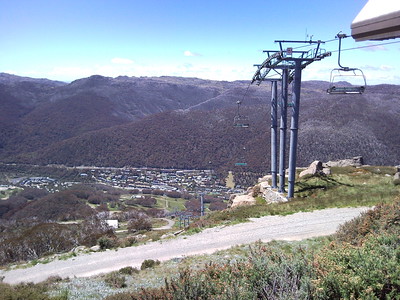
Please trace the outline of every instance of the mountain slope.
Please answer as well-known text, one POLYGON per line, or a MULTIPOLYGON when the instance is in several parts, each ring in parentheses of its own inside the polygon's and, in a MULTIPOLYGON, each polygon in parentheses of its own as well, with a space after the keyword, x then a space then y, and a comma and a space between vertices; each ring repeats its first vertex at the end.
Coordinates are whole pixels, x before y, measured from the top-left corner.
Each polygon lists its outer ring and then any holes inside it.
MULTIPOLYGON (((53 92, 43 91, 42 80, 38 84, 40 93, 33 98, 43 97, 38 101, 30 102, 13 90, 13 84, 2 82, 0 77, 0 102, 10 113, 0 113, 2 124, 9 124, 0 131, 0 154, 3 161, 49 164, 53 163, 72 165, 139 166, 190 168, 232 168, 236 162, 247 162, 249 171, 269 170, 270 116, 270 86, 266 82, 259 86, 250 86, 245 82, 224 82, 186 78, 165 77, 155 78, 133 78, 123 77, 111 78, 95 76, 75 81, 70 84, 47 83, 53 92), (251 128, 241 129, 232 127, 233 117, 237 112, 236 101, 244 101, 239 113, 250 115, 251 128)), ((298 165, 304 166, 316 159, 324 161, 362 155, 368 164, 383 165, 396 165, 400 156, 400 137, 395 129, 400 127, 400 86, 390 85, 369 86, 364 95, 327 95, 325 91, 328 83, 320 81, 302 82, 298 158, 298 165)))

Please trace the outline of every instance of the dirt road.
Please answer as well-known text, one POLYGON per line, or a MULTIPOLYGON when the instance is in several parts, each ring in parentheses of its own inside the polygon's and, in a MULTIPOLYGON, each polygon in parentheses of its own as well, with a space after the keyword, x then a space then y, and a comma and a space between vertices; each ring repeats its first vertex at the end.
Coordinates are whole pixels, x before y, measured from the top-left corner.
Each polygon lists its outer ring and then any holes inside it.
POLYGON ((226 249, 239 244, 246 244, 260 240, 266 242, 273 240, 299 240, 307 238, 332 234, 336 231, 339 225, 357 216, 369 208, 363 207, 361 208, 336 208, 296 214, 285 216, 271 216, 254 219, 249 222, 232 226, 211 228, 195 235, 179 237, 171 240, 154 242, 139 246, 82 255, 63 261, 58 260, 45 264, 39 264, 31 268, 6 271, 0 271, 0 277, 4 275, 4 282, 8 283, 31 282, 39 282, 45 280, 50 276, 58 275, 64 278, 69 277, 85 277, 113 271, 128 266, 139 267, 145 259, 157 259, 161 261, 173 258, 198 254, 211 253, 217 250, 226 249))

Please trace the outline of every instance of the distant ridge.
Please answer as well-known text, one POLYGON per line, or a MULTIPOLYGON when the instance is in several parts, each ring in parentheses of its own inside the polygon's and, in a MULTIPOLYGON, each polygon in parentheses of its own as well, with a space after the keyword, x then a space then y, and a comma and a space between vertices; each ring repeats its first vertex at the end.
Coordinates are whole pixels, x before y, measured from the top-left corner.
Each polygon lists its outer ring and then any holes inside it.
MULTIPOLYGON (((141 78, 121 76, 116 78, 105 77, 97 75, 77 80, 68 84, 44 79, 35 79, 0 73, 0 125, 0 153, 2 162, 51 163, 74 165, 174 167, 179 168, 232 168, 237 159, 246 159, 249 171, 269 170, 269 114, 270 86, 266 83, 259 86, 250 86, 247 96, 243 98, 248 82, 244 81, 230 82, 174 77, 157 77, 141 78), (249 115, 252 125, 248 130, 233 129, 232 122, 238 100, 243 100, 241 113, 249 115)), ((299 140, 298 165, 305 166, 315 159, 325 161, 361 155, 367 164, 382 165, 399 165, 400 151, 400 137, 397 133, 400 123, 400 86, 394 85, 369 86, 363 95, 332 96, 325 93, 328 83, 321 81, 302 82, 299 140)))

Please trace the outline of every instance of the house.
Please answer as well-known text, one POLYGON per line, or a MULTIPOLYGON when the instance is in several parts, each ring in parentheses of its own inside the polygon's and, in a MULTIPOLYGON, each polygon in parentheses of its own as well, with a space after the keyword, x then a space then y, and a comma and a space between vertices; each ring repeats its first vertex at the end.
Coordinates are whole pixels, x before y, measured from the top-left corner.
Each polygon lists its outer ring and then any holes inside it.
POLYGON ((119 226, 118 220, 106 220, 107 225, 115 229, 117 229, 119 226))

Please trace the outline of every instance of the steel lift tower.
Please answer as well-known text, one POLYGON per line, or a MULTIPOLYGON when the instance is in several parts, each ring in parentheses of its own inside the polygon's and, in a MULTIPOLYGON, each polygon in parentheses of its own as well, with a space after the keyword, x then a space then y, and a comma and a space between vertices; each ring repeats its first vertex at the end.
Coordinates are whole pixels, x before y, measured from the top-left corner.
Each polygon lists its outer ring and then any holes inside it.
POLYGON ((290 131, 289 166, 288 189, 287 198, 293 198, 296 172, 297 145, 300 102, 301 82, 301 73, 303 69, 314 61, 318 61, 332 54, 320 48, 322 41, 293 41, 277 40, 280 49, 276 51, 270 50, 262 51, 268 55, 261 65, 254 65, 258 68, 252 79, 251 84, 255 83, 259 86, 262 81, 271 81, 272 85, 271 102, 271 162, 272 184, 273 189, 277 187, 277 106, 280 106, 279 165, 279 186, 278 191, 282 193, 285 192, 285 168, 286 146, 287 116, 287 108, 292 107, 290 131), (290 47, 283 47, 289 44, 304 44, 296 48, 309 47, 313 48, 307 51, 297 51, 290 47), (277 102, 277 82, 281 80, 281 101, 277 102), (288 104, 288 87, 292 82, 292 101, 288 104))

